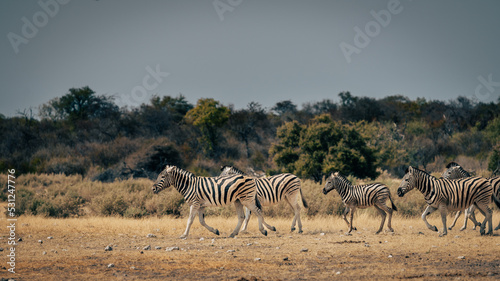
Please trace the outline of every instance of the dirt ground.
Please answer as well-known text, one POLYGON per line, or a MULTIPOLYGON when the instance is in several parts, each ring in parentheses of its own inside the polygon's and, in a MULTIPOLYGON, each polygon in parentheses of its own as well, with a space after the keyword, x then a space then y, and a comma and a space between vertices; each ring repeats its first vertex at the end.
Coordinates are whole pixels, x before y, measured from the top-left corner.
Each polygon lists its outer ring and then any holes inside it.
MULTIPOLYGON (((393 220, 394 233, 374 234, 380 222, 378 218, 362 215, 354 220, 359 230, 346 236, 347 226, 337 217, 303 219, 304 234, 289 233, 290 218, 281 219, 271 218, 266 220, 278 228, 278 232, 272 232, 266 237, 259 233, 254 218, 250 223, 248 233, 241 234, 235 238, 227 238, 237 222, 235 218, 206 218, 207 223, 221 230, 220 237, 211 233, 195 221, 189 237, 184 240, 178 239, 185 227, 186 219, 162 218, 138 219, 107 218, 51 219, 36 217, 22 217, 17 220, 16 238, 23 238, 16 246, 15 274, 7 271, 6 255, 10 251, 7 242, 8 234, 2 230, 0 244, 3 249, 0 278, 19 280, 263 280, 385 280, 403 279, 426 280, 500 280, 500 231, 496 231, 494 236, 480 236, 478 231, 470 229, 460 232, 461 222, 443 238, 427 229, 420 219, 408 219, 397 217, 393 220), (104 250, 107 245, 112 247, 111 251, 104 250)), ((440 228, 440 218, 434 217, 429 220, 440 228)), ((493 222, 498 223, 498 212, 493 222)), ((2 225, 7 224, 6 219, 2 218, 2 225)))

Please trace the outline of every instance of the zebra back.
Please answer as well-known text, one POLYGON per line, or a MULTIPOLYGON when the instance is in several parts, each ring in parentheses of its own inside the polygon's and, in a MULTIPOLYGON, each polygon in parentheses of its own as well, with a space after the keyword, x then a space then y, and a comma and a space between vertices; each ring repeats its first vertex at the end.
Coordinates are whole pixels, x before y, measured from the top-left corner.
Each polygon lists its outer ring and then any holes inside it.
POLYGON ((245 175, 245 173, 237 168, 233 166, 225 165, 221 167, 221 173, 219 176, 237 175, 245 175))

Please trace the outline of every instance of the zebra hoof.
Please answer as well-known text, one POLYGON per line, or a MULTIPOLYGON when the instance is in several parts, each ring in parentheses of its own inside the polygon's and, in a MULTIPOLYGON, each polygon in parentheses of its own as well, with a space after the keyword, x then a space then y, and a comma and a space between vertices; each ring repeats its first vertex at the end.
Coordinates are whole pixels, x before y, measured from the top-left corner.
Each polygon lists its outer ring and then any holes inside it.
POLYGON ((270 230, 276 232, 276 229, 273 225, 270 230))
POLYGON ((231 233, 229 236, 229 238, 234 238, 236 235, 237 234, 231 233))
POLYGON ((380 230, 375 233, 375 234, 379 234, 381 231, 380 230))
POLYGON ((297 228, 293 227, 291 228, 291 232, 295 231, 296 229, 297 228))
POLYGON ((217 235, 220 235, 220 233, 218 229, 216 229, 214 233, 217 235))
POLYGON ((499 226, 495 228, 495 230, 499 230, 500 228, 500 226, 499 226))
POLYGON ((389 228, 388 231, 390 232, 394 232, 394 229, 393 228, 389 228))
POLYGON ((452 230, 453 227, 449 226, 451 227, 448 227, 448 230, 452 230))
POLYGON ((436 232, 438 232, 438 230, 436 226, 433 226, 433 229, 430 229, 436 232))
POLYGON ((263 230, 262 233, 264 236, 267 236, 267 231, 265 230, 263 230))
POLYGON ((302 231, 304 230, 299 230, 298 232, 299 234, 304 232, 302 231))
MULTIPOLYGON (((466 229, 467 228, 464 227, 460 228, 460 231, 462 231, 466 229)), ((474 228, 475 230, 475 227, 474 228)))
POLYGON ((357 231, 357 229, 358 228, 354 227, 351 229, 357 231))

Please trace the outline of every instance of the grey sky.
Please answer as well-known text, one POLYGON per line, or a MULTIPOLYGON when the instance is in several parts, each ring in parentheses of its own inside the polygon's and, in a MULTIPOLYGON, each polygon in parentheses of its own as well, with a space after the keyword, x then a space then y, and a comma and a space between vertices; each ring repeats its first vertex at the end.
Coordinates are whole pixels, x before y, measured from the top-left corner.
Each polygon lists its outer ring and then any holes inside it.
POLYGON ((99 94, 115 95, 117 104, 135 106, 148 101, 153 94, 176 96, 181 93, 194 105, 199 98, 210 97, 237 108, 245 108, 249 102, 255 101, 270 109, 278 101, 290 100, 299 106, 306 102, 316 102, 325 99, 338 100, 338 92, 349 91, 356 96, 384 97, 390 95, 403 95, 412 98, 449 100, 460 96, 475 97, 484 102, 496 101, 500 95, 500 1, 434 1, 388 0, 366 1, 335 1, 201 0, 197 1, 51 0, 29 1, 5 0, 0 3, 0 25, 2 62, 0 66, 1 96, 0 113, 10 116, 29 108, 37 109, 39 105, 66 94, 69 88, 88 86, 99 94), (358 50, 347 57, 341 49, 343 42, 358 50), (382 16, 378 22, 372 11, 382 16), (356 33, 356 27, 363 31, 363 36, 356 33), (24 25, 32 25, 36 28, 36 32, 24 25))

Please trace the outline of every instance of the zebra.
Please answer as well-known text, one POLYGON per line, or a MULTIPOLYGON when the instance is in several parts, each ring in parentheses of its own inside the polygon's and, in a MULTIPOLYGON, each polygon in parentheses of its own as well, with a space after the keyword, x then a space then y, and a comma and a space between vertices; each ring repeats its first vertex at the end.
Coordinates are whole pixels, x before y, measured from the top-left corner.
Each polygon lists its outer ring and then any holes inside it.
MULTIPOLYGON (((464 178, 473 176, 469 172, 462 168, 458 163, 454 162, 450 162, 450 163, 446 165, 446 169, 441 176, 445 179, 457 179, 464 178)), ((473 229, 475 230, 477 226, 482 225, 477 222, 476 218, 474 213, 476 208, 472 205, 466 209, 464 214, 465 218, 463 227, 459 230, 461 231, 465 230, 467 226, 467 220, 470 219, 474 225, 473 229)), ((448 228, 450 231, 454 227, 458 219, 462 212, 459 210, 456 215, 452 223, 448 228)))
POLYGON ((425 200, 428 205, 422 215, 422 218, 429 230, 438 231, 437 227, 429 224, 426 219, 428 215, 439 209, 441 213, 441 217, 443 225, 443 231, 439 236, 447 235, 446 220, 447 210, 453 211, 464 210, 473 204, 483 213, 485 219, 480 228, 481 235, 484 235, 486 223, 489 222, 488 235, 492 235, 492 212, 488 205, 491 201, 493 191, 490 182, 486 179, 479 177, 472 177, 454 180, 439 179, 425 172, 411 166, 407 169, 397 192, 400 198, 416 187, 424 196, 425 200))
MULTIPOLYGON (((302 194, 301 183, 299 178, 293 174, 285 173, 263 178, 254 178, 257 189, 257 197, 263 206, 267 206, 275 204, 284 199, 290 205, 294 212, 294 216, 291 227, 291 232, 295 231, 295 226, 297 222, 299 228, 298 233, 303 233, 300 215, 300 206, 296 199, 300 192, 303 206, 307 209, 308 205, 302 194)), ((220 176, 233 175, 244 175, 245 173, 235 167, 226 165, 221 167, 221 172, 220 176)), ((243 224, 242 231, 246 230, 251 214, 251 210, 246 209, 245 220, 243 224)))
POLYGON ((152 188, 155 194, 170 186, 174 186, 184 197, 185 201, 189 203, 190 207, 190 212, 185 232, 179 238, 184 239, 188 237, 189 231, 195 217, 198 213, 200 224, 218 236, 220 234, 218 230, 207 225, 204 220, 204 209, 208 206, 220 206, 234 203, 238 217, 238 223, 236 227, 229 237, 233 237, 238 234, 244 218, 243 205, 255 212, 258 218, 259 229, 263 235, 267 236, 267 231, 264 229, 263 224, 269 229, 275 231, 274 227, 269 225, 264 221, 261 210, 261 206, 256 196, 256 191, 255 184, 252 178, 239 175, 220 177, 199 177, 189 172, 175 166, 167 165, 164 170, 160 173, 152 188))
MULTIPOLYGON (((464 169, 458 164, 453 161, 446 166, 447 170, 442 174, 443 178, 450 179, 457 179, 471 176, 469 172, 464 169)), ((493 192, 493 196, 492 198, 499 209, 500 207, 500 177, 494 177, 488 178, 492 186, 493 192)), ((466 220, 465 218, 464 225, 460 230, 466 229, 467 223, 467 218, 471 219, 475 225, 473 229, 475 229, 477 225, 481 225, 476 221, 474 213, 475 209, 476 209, 474 205, 471 205, 465 212, 466 220)), ((460 215, 460 210, 456 216, 452 224, 449 228, 451 230, 460 215)), ((496 230, 500 229, 500 223, 495 229, 496 230)))
POLYGON ((334 172, 327 178, 323 193, 326 194, 335 188, 340 195, 346 208, 343 213, 343 218, 348 226, 348 233, 356 229, 353 225, 353 215, 357 207, 358 208, 366 208, 373 206, 377 209, 382 217, 382 220, 379 228, 376 234, 380 233, 383 229, 386 217, 386 213, 389 215, 387 227, 390 232, 394 232, 391 223, 393 211, 397 211, 397 208, 394 204, 388 187, 380 183, 376 183, 364 185, 353 185, 343 176, 338 172, 334 172), (391 201, 392 208, 389 208, 386 204, 387 199, 391 201), (350 212, 350 222, 347 220, 346 215, 350 212))

